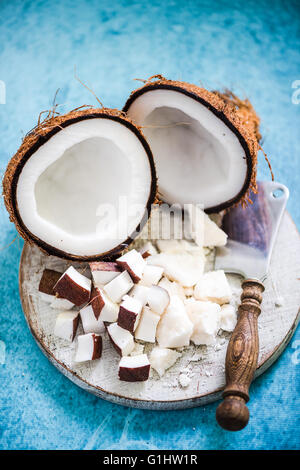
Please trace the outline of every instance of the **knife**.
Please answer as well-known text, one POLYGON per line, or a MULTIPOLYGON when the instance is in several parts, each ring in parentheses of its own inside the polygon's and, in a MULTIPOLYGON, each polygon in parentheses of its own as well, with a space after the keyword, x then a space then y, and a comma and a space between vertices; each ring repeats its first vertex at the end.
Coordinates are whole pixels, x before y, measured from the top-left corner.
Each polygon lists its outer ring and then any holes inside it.
POLYGON ((238 320, 228 345, 225 364, 226 386, 222 395, 224 399, 216 410, 216 418, 220 426, 231 431, 241 430, 247 425, 249 418, 249 412, 246 404, 249 400, 249 389, 257 365, 259 349, 258 328, 257 320, 261 310, 262 295, 264 291, 264 283, 267 278, 273 246, 276 238, 281 218, 285 209, 289 194, 288 188, 282 184, 274 182, 259 182, 257 194, 252 193, 251 197, 253 204, 244 209, 239 206, 232 208, 223 218, 222 227, 228 236, 227 246, 218 248, 216 252, 215 269, 221 269, 228 273, 237 273, 244 277, 242 284, 241 304, 238 309, 238 320))

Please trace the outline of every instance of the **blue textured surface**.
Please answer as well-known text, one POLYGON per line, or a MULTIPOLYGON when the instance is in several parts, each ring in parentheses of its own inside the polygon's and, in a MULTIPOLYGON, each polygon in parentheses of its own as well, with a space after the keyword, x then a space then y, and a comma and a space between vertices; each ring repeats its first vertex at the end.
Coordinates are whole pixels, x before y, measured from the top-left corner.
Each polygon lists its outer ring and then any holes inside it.
MULTIPOLYGON (((2 175, 9 159, 19 146, 23 134, 36 124, 39 112, 50 107, 57 88, 61 88, 58 101, 63 104, 62 111, 84 104, 97 104, 92 95, 74 79, 73 68, 76 63, 79 77, 92 87, 107 107, 122 107, 129 93, 137 84, 130 79, 160 73, 170 78, 203 84, 210 88, 226 86, 249 96, 262 119, 265 151, 271 158, 276 179, 288 185, 291 190, 289 209, 296 223, 300 225, 299 180, 300 105, 292 104, 292 83, 300 77, 300 36, 299 1, 231 1, 230 5, 224 1, 85 1, 0 1, 0 79, 6 83, 6 104, 0 104, 0 166, 2 175)), ((1 386, 0 447, 12 449, 88 449, 92 448, 121 449, 292 449, 299 448, 300 437, 299 406, 300 330, 276 364, 253 384, 250 405, 251 419, 247 428, 236 435, 223 431, 215 423, 216 404, 192 410, 169 412, 150 412, 120 407, 101 400, 79 389, 58 372, 40 352, 27 328, 20 305, 18 291, 18 266, 22 245, 20 240, 8 246, 17 235, 1 203, 0 218, 1 239, 0 368, 1 386)), ((261 154, 259 178, 269 178, 268 170, 261 154)))

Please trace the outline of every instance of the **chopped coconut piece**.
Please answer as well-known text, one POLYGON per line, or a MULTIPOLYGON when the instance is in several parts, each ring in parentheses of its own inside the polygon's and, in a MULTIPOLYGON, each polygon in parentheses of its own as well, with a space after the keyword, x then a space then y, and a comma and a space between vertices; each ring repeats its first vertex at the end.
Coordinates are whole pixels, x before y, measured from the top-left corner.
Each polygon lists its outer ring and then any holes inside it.
POLYGON ((133 351, 130 354, 130 356, 134 356, 143 354, 144 350, 144 345, 143 345, 139 343, 135 343, 133 351))
POLYGON ((129 331, 122 328, 116 323, 111 323, 107 328, 108 334, 113 345, 117 352, 122 356, 127 356, 133 351, 134 347, 134 342, 132 334, 129 331))
POLYGON ((173 348, 188 346, 193 330, 193 325, 186 312, 185 307, 181 299, 177 296, 171 296, 169 305, 165 313, 162 317, 157 329, 157 340, 160 347, 173 348))
POLYGON ((77 347, 75 358, 75 362, 81 362, 98 359, 101 357, 102 351, 102 338, 100 335, 93 333, 78 336, 77 347))
POLYGON ((41 299, 46 302, 49 303, 51 308, 63 310, 69 310, 74 307, 74 303, 62 298, 57 294, 55 294, 54 289, 55 285, 61 277, 62 273, 49 269, 45 269, 39 284, 39 291, 41 299))
POLYGON ((198 205, 192 205, 188 207, 188 211, 190 227, 190 231, 191 235, 195 241, 199 246, 222 246, 226 245, 227 241, 227 235, 198 205))
POLYGON ((151 289, 147 286, 145 286, 138 284, 133 287, 129 294, 134 298, 139 300, 141 301, 143 306, 145 306, 147 302, 149 289, 151 289))
POLYGON ((92 307, 95 318, 98 319, 100 315, 102 309, 104 305, 104 300, 99 288, 94 286, 93 285, 92 289, 89 303, 92 307))
POLYGON ((57 282, 54 287, 54 291, 61 297, 68 300, 73 303, 77 306, 80 306, 89 300, 91 292, 91 280, 81 274, 71 265, 60 278, 57 282))
POLYGON ((191 377, 190 377, 185 373, 181 373, 179 376, 179 383, 181 386, 181 387, 185 388, 189 386, 191 381, 191 377))
POLYGON ((161 266, 164 270, 165 275, 172 280, 173 280, 185 287, 191 287, 195 285, 203 275, 205 260, 204 255, 193 255, 190 253, 185 252, 181 253, 162 253, 152 256, 147 259, 147 264, 161 266))
POLYGON ((181 354, 171 349, 158 347, 154 347, 150 355, 150 361, 151 367, 155 369, 161 378, 168 369, 173 365, 174 365, 177 360, 181 355, 181 354))
POLYGON ((148 301, 149 306, 152 311, 160 315, 164 314, 163 313, 166 309, 170 302, 170 296, 167 290, 159 286, 154 285, 149 289, 147 302, 148 301))
POLYGON ((93 262, 89 263, 91 271, 94 284, 97 287, 101 287, 108 283, 120 274, 121 271, 117 263, 113 262, 106 262, 100 261, 98 262, 93 262))
POLYGON ((84 332, 85 333, 95 333, 100 334, 104 332, 105 331, 105 327, 103 322, 101 318, 96 319, 93 309, 91 305, 87 305, 87 306, 81 309, 80 311, 80 315, 84 332))
POLYGON ((155 343, 155 339, 157 326, 160 318, 156 313, 152 312, 150 308, 146 306, 143 309, 139 324, 135 332, 135 338, 146 342, 155 343))
POLYGON ((148 241, 139 251, 144 259, 152 255, 157 254, 157 250, 156 249, 152 243, 148 241))
POLYGON ((54 334, 59 337, 66 340, 71 342, 74 340, 78 326, 79 318, 78 312, 62 312, 57 316, 54 330, 54 334))
POLYGON ((181 240, 181 244, 182 248, 183 249, 191 254, 202 256, 206 255, 205 254, 205 251, 203 247, 198 245, 193 241, 185 240, 181 240))
POLYGON ((216 302, 221 305, 230 302, 232 296, 231 289, 225 274, 222 270, 206 272, 201 279, 200 279, 195 287, 194 292, 194 297, 199 300, 216 302))
POLYGON ((122 298, 125 294, 127 294, 134 284, 130 276, 127 271, 124 271, 111 281, 107 284, 105 285, 104 289, 106 293, 110 298, 113 302, 117 302, 117 303, 121 302, 122 298))
POLYGON ((191 340, 194 344, 199 345, 211 345, 215 344, 217 334, 220 326, 220 321, 221 309, 220 305, 212 302, 206 301, 197 301, 194 299, 189 299, 186 303, 187 312, 189 317, 193 324, 193 332, 191 336, 191 340))
POLYGON ((156 266, 146 265, 141 279, 141 284, 147 286, 157 285, 160 280, 162 276, 164 271, 162 267, 156 266))
POLYGON ((58 297, 54 297, 54 300, 51 302, 50 307, 54 309, 67 310, 69 310, 73 308, 74 307, 74 303, 70 302, 69 300, 58 297))
POLYGON ((221 307, 220 328, 225 331, 232 332, 234 329, 236 325, 237 321, 237 315, 236 310, 233 306, 229 304, 226 304, 221 307))
POLYGON ((150 367, 150 363, 148 359, 146 354, 137 355, 132 357, 128 356, 121 359, 119 365, 119 379, 123 381, 134 382, 146 381, 149 377, 150 367))
POLYGON ((134 283, 138 283, 141 280, 146 263, 145 259, 144 259, 140 253, 134 249, 117 258, 116 263, 124 270, 128 271, 134 283))
POLYGON ((102 289, 97 288, 93 288, 91 296, 91 300, 90 302, 94 312, 96 319, 100 316, 102 321, 109 322, 114 322, 117 320, 119 308, 117 304, 112 301, 105 293, 102 289))
POLYGON ((131 332, 134 332, 138 324, 143 306, 141 301, 127 295, 121 303, 118 315, 118 325, 123 328, 131 332))
POLYGON ((222 246, 226 245, 228 236, 227 235, 222 229, 218 227, 218 226, 208 215, 204 213, 204 246, 222 246))
POLYGON ((55 293, 53 289, 55 285, 60 278, 62 274, 62 273, 49 269, 44 269, 42 276, 40 281, 38 291, 39 289, 41 299, 48 303, 51 303, 55 298, 55 293))
POLYGON ((185 293, 184 289, 181 285, 176 282, 173 282, 168 279, 165 277, 164 276, 160 282, 159 282, 158 286, 163 288, 168 291, 169 294, 172 295, 176 295, 180 297, 184 302, 185 298, 185 293))
POLYGON ((179 240, 172 239, 170 240, 157 240, 156 243, 158 248, 160 252, 169 253, 179 253, 185 250, 179 240))

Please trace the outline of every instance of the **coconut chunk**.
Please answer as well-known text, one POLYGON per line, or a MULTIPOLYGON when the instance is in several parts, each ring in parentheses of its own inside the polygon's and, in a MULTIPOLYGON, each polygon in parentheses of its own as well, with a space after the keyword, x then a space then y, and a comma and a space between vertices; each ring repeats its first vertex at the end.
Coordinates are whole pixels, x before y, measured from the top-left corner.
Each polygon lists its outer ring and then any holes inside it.
POLYGON ((226 245, 228 236, 227 235, 208 215, 204 213, 204 240, 203 242, 204 246, 208 247, 213 246, 222 246, 226 245))
POLYGON ((197 283, 194 290, 194 296, 197 300, 210 301, 215 302, 221 305, 230 302, 232 295, 231 289, 225 274, 221 269, 217 271, 212 271, 205 273, 201 279, 197 283))
POLYGON ((144 285, 147 286, 157 285, 160 280, 162 276, 164 271, 162 267, 156 266, 146 265, 140 282, 144 285))
POLYGON ((227 235, 198 205, 188 205, 188 211, 190 227, 190 231, 191 235, 195 241, 199 246, 222 246, 226 245, 227 241, 227 235))
POLYGON ((134 249, 117 258, 116 262, 122 270, 127 270, 130 275, 134 283, 138 283, 141 279, 146 265, 146 261, 139 252, 134 249))
POLYGON ((156 370, 160 377, 162 377, 166 371, 168 369, 174 365, 177 360, 181 355, 180 353, 171 349, 158 347, 154 347, 151 352, 150 357, 150 363, 152 368, 156 370))
POLYGON ((189 253, 161 253, 147 258, 147 263, 151 265, 161 266, 164 270, 165 275, 172 280, 177 282, 185 287, 192 287, 197 283, 202 276, 204 270, 205 260, 204 256, 196 256, 189 253))
POLYGON ((159 315, 153 312, 149 307, 145 306, 142 311, 141 317, 137 328, 135 332, 135 338, 142 341, 153 343, 155 343, 156 331, 158 323, 160 319, 159 315))
POLYGON ((141 355, 122 357, 119 364, 119 379, 123 381, 132 382, 139 382, 148 380, 149 376, 150 368, 150 363, 146 354, 141 354, 141 355))
POLYGON ((138 324, 143 305, 141 301, 137 299, 133 298, 129 296, 125 296, 125 297, 120 306, 118 317, 118 325, 123 328, 131 332, 134 332, 138 324))
POLYGON ((79 312, 69 312, 64 311, 57 315, 55 326, 54 329, 54 334, 59 337, 67 341, 71 342, 74 340, 76 333, 79 321, 79 312))
POLYGON ((85 333, 94 333, 101 334, 105 331, 105 327, 103 322, 101 318, 96 319, 93 309, 91 305, 90 304, 80 310, 80 315, 84 332, 85 333))
POLYGON ((220 327, 220 323, 221 309, 220 305, 212 302, 206 301, 197 301, 194 299, 189 299, 186 303, 187 312, 189 317, 193 324, 193 332, 191 338, 192 342, 197 345, 211 345, 215 344, 217 334, 220 327))
POLYGON ((69 310, 74 307, 74 303, 62 298, 54 292, 54 287, 62 275, 62 273, 49 269, 45 269, 39 284, 39 294, 42 300, 48 303, 50 303, 50 307, 56 309, 65 310, 69 310))
POLYGON ((170 240, 157 240, 156 243, 158 248, 160 252, 167 253, 180 253, 185 250, 179 240, 172 239, 170 240))
POLYGON ((177 282, 171 281, 165 277, 163 277, 159 283, 158 286, 164 288, 168 292, 171 297, 171 295, 175 295, 180 296, 181 300, 185 301, 185 291, 183 287, 179 284, 177 282))
POLYGON ((149 289, 151 289, 147 286, 144 286, 140 284, 136 285, 135 285, 129 293, 132 297, 141 301, 143 306, 145 306, 147 302, 149 289))
POLYGON ((90 302, 89 302, 92 307, 94 314, 95 318, 98 319, 103 308, 105 302, 102 293, 99 288, 98 288, 94 286, 93 285, 90 298, 90 302))
POLYGON ((167 290, 159 286, 152 286, 149 291, 148 293, 148 297, 147 301, 149 306, 152 311, 160 315, 164 314, 163 313, 166 309, 170 302, 170 296, 167 290))
POLYGON ((105 293, 101 288, 94 287, 92 291, 91 298, 90 302, 94 312, 95 318, 98 319, 101 315, 101 320, 107 322, 114 322, 117 320, 118 314, 119 309, 117 304, 112 301, 105 293))
POLYGON ((76 353, 75 358, 75 362, 83 362, 98 359, 101 357, 102 351, 102 338, 100 335, 93 333, 89 333, 87 334, 78 336, 76 353))
POLYGON ((183 372, 182 374, 181 372, 178 378, 178 381, 181 387, 183 388, 187 388, 189 386, 191 382, 191 378, 187 373, 183 372))
POLYGON ((80 306, 89 300, 91 292, 91 280, 81 274, 71 265, 60 278, 57 282, 54 287, 54 291, 61 297, 68 300, 73 303, 77 306, 80 306))
POLYGON ((220 324, 220 328, 225 331, 229 332, 233 331, 236 325, 237 321, 237 315, 236 310, 233 306, 229 304, 224 304, 226 305, 222 305, 221 309, 220 324))
POLYGON ((106 262, 100 261, 98 262, 90 262, 89 264, 91 271, 94 284, 97 287, 102 287, 109 282, 119 275, 121 271, 117 263, 113 262, 106 262))
POLYGON ((177 296, 171 296, 169 305, 166 311, 162 317, 157 329, 157 340, 160 347, 169 348, 174 348, 188 346, 193 330, 193 325, 186 312, 185 307, 181 299, 177 296))
POLYGON ((135 343, 134 346, 134 348, 130 354, 130 356, 134 356, 143 354, 144 350, 144 345, 139 343, 135 343))
POLYGON ((104 286, 104 290, 109 297, 113 302, 120 303, 124 295, 127 294, 134 284, 130 276, 127 271, 124 271, 107 284, 104 286))
POLYGON ((118 353, 122 356, 127 356, 133 351, 134 347, 134 342, 132 334, 127 330, 120 327, 117 323, 113 323, 107 326, 107 331, 112 344, 118 353))
POLYGON ((181 245, 183 250, 191 254, 202 256, 205 256, 205 252, 203 247, 200 244, 200 246, 193 241, 187 240, 181 240, 181 245))
POLYGON ((143 247, 139 249, 139 251, 144 259, 145 259, 150 256, 154 254, 157 254, 157 250, 156 249, 152 243, 148 241, 143 247))
POLYGON ((48 303, 51 303, 55 298, 55 293, 53 289, 55 285, 60 278, 62 274, 62 273, 49 269, 44 269, 42 276, 40 281, 38 291, 39 289, 41 299, 48 303))

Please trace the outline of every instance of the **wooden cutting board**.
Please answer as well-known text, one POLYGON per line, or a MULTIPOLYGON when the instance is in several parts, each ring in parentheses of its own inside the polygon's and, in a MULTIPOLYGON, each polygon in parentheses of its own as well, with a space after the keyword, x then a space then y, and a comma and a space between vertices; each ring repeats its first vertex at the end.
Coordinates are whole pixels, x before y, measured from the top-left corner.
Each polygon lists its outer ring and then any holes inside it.
MULTIPOLYGON (((38 284, 45 267, 62 271, 68 264, 62 260, 44 255, 35 247, 25 244, 21 257, 19 279, 21 301, 25 317, 34 338, 45 355, 70 380, 87 391, 112 402, 132 407, 150 409, 182 409, 206 404, 221 398, 221 392, 225 385, 224 366, 226 350, 229 337, 229 333, 222 333, 214 347, 189 347, 173 367, 160 380, 154 371, 147 382, 130 384, 118 380, 118 368, 119 356, 110 344, 105 333, 102 359, 80 364, 73 363, 75 341, 70 345, 53 335, 53 331, 57 312, 40 300, 38 293, 38 284), (180 374, 187 376, 191 383, 186 387, 182 387, 178 380, 180 374)), ((295 330, 299 320, 300 292, 300 238, 296 227, 288 213, 284 213, 272 257, 270 273, 267 281, 259 324, 260 351, 256 376, 262 374, 280 355, 288 343, 295 330)), ((237 276, 231 276, 231 283, 235 289, 239 287, 241 279, 237 276)))

